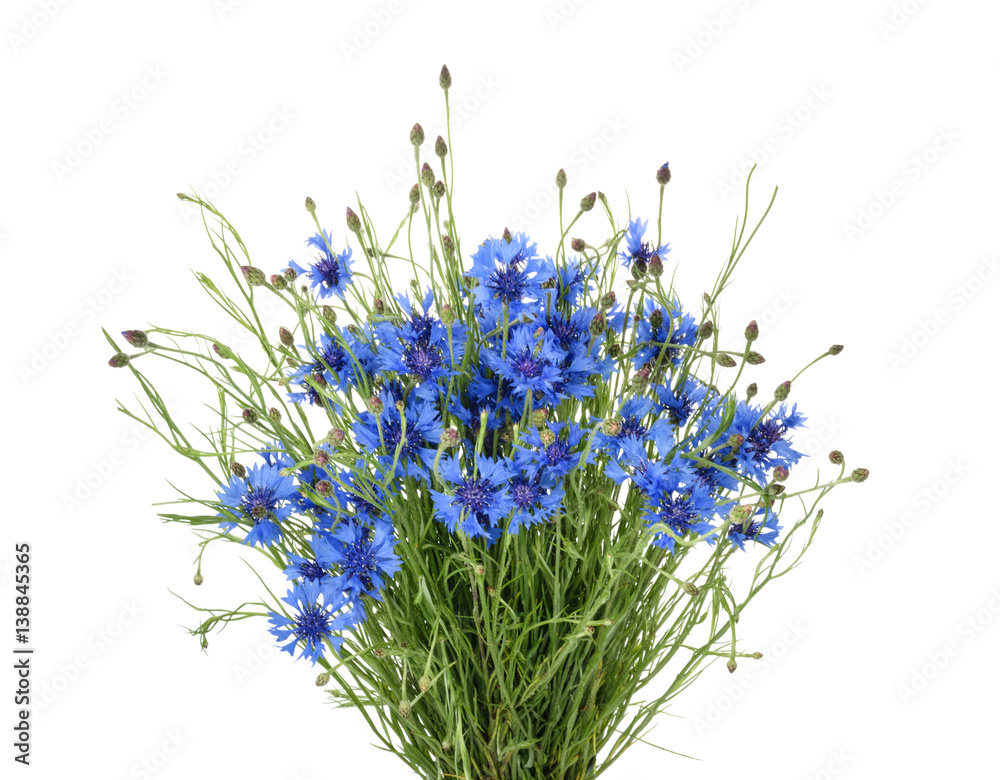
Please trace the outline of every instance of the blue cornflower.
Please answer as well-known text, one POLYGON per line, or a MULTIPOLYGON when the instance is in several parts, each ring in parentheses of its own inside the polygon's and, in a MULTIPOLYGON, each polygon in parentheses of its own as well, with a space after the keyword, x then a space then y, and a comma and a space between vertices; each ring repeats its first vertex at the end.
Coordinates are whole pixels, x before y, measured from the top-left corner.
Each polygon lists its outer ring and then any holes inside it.
POLYGON ((677 391, 668 386, 657 386, 656 390, 661 404, 662 411, 667 412, 670 423, 674 425, 684 426, 695 412, 699 409, 707 394, 707 388, 703 383, 692 377, 687 377, 683 387, 677 391))
POLYGON ((348 520, 333 532, 331 541, 325 545, 321 558, 323 565, 340 567, 341 574, 339 586, 344 590, 357 594, 365 594, 380 599, 378 593, 384 585, 383 576, 390 578, 401 568, 401 559, 392 551, 396 541, 393 537, 393 527, 387 522, 377 522, 373 528, 348 520))
POLYGON ((329 545, 322 537, 314 536, 310 543, 310 550, 313 554, 309 557, 303 557, 291 552, 287 553, 288 566, 284 569, 284 573, 289 580, 301 580, 313 582, 318 582, 321 586, 326 584, 334 578, 329 570, 329 566, 324 564, 322 560, 327 553, 329 545))
POLYGON ((646 367, 660 371, 668 370, 681 362, 682 352, 678 347, 695 345, 697 338, 697 325, 693 316, 683 311, 679 303, 674 301, 662 306, 647 299, 645 306, 645 316, 640 319, 635 328, 636 350, 632 360, 637 370, 646 367), (652 315, 659 310, 662 322, 658 327, 654 327, 651 321, 652 315))
MULTIPOLYGON (((693 533, 699 535, 704 534, 712 530, 714 526, 708 521, 718 512, 717 507, 708 489, 696 481, 691 482, 690 477, 673 468, 665 476, 660 491, 653 495, 646 494, 650 505, 645 514, 648 528, 662 523, 676 536, 682 539, 693 533)), ((655 534, 651 544, 675 552, 675 538, 661 531, 655 534)))
POLYGON ((530 477, 524 474, 517 474, 509 482, 508 491, 514 510, 507 529, 511 534, 517 534, 520 528, 546 522, 561 508, 565 490, 559 485, 545 487, 540 473, 530 477))
MULTIPOLYGON (((545 486, 551 486, 560 481, 562 477, 579 467, 582 457, 580 446, 586 432, 573 422, 555 422, 547 426, 555 436, 555 440, 547 445, 542 441, 541 434, 537 429, 533 429, 524 436, 524 445, 518 445, 516 452, 516 464, 529 477, 540 476, 545 486)), ((593 451, 588 457, 588 463, 593 461, 593 451)))
POLYGON ((314 665, 324 653, 324 647, 327 643, 336 654, 345 640, 337 633, 354 628, 364 619, 341 590, 336 587, 336 583, 321 585, 315 580, 297 581, 282 600, 292 608, 292 615, 269 612, 270 631, 276 638, 279 644, 284 643, 283 650, 294 656, 296 647, 300 647, 300 657, 308 658, 314 665))
POLYGON ((436 445, 440 441, 441 425, 439 416, 433 404, 413 396, 405 406, 406 422, 406 433, 403 437, 401 413, 388 393, 384 390, 379 394, 384 407, 377 419, 373 413, 366 411, 360 413, 352 429, 358 442, 372 452, 381 452, 380 462, 387 466, 393 463, 397 447, 402 440, 397 468, 397 477, 406 474, 426 477, 428 473, 424 465, 432 462, 436 451, 436 445))
POLYGON ((484 537, 491 543, 498 539, 501 532, 500 521, 510 515, 513 505, 507 490, 507 485, 512 476, 507 459, 493 460, 481 455, 475 455, 476 471, 474 475, 467 475, 458 459, 452 456, 441 459, 440 472, 444 480, 453 486, 453 496, 431 489, 436 516, 453 533, 460 530, 471 538, 484 537))
POLYGON ((227 533, 238 525, 247 524, 251 526, 244 540, 243 544, 269 546, 280 540, 281 532, 280 522, 287 519, 292 513, 292 503, 296 494, 293 478, 281 476, 279 467, 265 464, 253 466, 247 469, 245 479, 233 476, 227 485, 216 495, 227 513, 219 513, 221 517, 234 516, 238 519, 227 519, 220 522, 220 527, 227 533))
POLYGON ((331 251, 332 243, 332 234, 324 230, 322 234, 318 233, 306 240, 306 244, 317 249, 321 252, 319 259, 310 265, 308 271, 292 261, 288 265, 299 274, 307 275, 312 279, 311 286, 319 289, 318 294, 321 299, 335 294, 344 300, 346 286, 352 282, 351 261, 352 250, 348 248, 342 253, 336 254, 331 251))
POLYGON ((744 437, 744 442, 734 451, 731 446, 720 451, 721 457, 732 456, 741 472, 753 476, 762 484, 766 483, 768 472, 777 466, 791 467, 801 459, 803 454, 792 448, 787 439, 792 429, 803 426, 806 417, 797 412, 797 405, 793 405, 790 412, 784 403, 769 416, 761 420, 761 409, 741 401, 737 407, 732 423, 722 437, 727 437, 735 433, 744 437))
POLYGON ((643 240, 648 222, 642 220, 637 217, 629 222, 625 238, 627 250, 619 253, 625 267, 630 268, 633 262, 641 262, 647 265, 650 259, 654 254, 659 255, 661 260, 665 260, 666 254, 670 251, 669 244, 659 246, 654 249, 650 243, 643 240))
POLYGON ((433 299, 433 293, 429 292, 423 303, 424 313, 415 312, 407 296, 400 296, 399 301, 408 318, 401 324, 386 322, 378 326, 378 333, 381 343, 379 366, 381 370, 415 377, 419 382, 417 394, 429 399, 437 396, 436 380, 448 378, 454 374, 453 364, 460 364, 463 358, 466 336, 466 326, 460 323, 454 323, 450 330, 438 319, 427 313, 433 299))
POLYGON ((288 393, 291 400, 298 404, 308 400, 311 404, 325 406, 329 402, 306 380, 311 379, 319 385, 327 384, 340 389, 344 389, 354 382, 355 376, 351 354, 345 344, 347 331, 340 331, 341 340, 324 333, 313 351, 316 361, 301 364, 290 372, 290 380, 301 387, 301 391, 288 393))
POLYGON ((473 292, 477 303, 486 311, 501 312, 506 304, 510 323, 524 316, 534 319, 544 297, 540 284, 550 278, 551 270, 536 254, 536 245, 528 243, 529 239, 522 233, 517 233, 511 240, 488 238, 472 256, 473 264, 469 273, 478 283, 473 292))
POLYGON ((745 551, 745 544, 756 542, 769 547, 776 543, 781 528, 778 524, 778 518, 772 511, 764 507, 758 507, 752 516, 742 523, 734 522, 730 527, 727 535, 733 546, 745 551), (753 517, 763 512, 766 518, 754 521, 753 517))
POLYGON ((520 324, 512 328, 504 354, 500 345, 481 352, 481 360, 503 380, 511 398, 523 400, 528 392, 547 403, 557 403, 560 397, 554 390, 555 384, 564 378, 559 367, 566 353, 558 347, 551 332, 531 324, 520 324))

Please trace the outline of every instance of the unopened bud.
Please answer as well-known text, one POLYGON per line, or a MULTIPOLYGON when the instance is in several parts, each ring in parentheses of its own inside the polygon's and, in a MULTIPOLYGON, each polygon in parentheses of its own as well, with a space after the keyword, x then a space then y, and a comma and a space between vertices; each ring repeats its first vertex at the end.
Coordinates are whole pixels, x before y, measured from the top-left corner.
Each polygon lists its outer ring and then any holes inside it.
POLYGON ((373 308, 374 312, 378 315, 383 315, 385 311, 384 301, 380 298, 376 298, 373 302, 373 308))
POLYGON ((564 169, 560 168, 555 177, 555 181, 559 190, 561 190, 565 188, 567 181, 567 177, 566 173, 564 169))
POLYGON ((572 238, 571 241, 571 249, 575 252, 581 253, 585 250, 586 246, 586 242, 582 239, 578 238, 572 238))
POLYGON ((765 358, 759 353, 755 351, 752 351, 747 354, 746 360, 748 364, 753 365, 759 365, 765 362, 765 358))
POLYGON ((400 714, 402 718, 407 719, 409 718, 411 713, 411 709, 409 701, 404 699, 405 700, 400 701, 398 709, 400 714))
POLYGON ((108 365, 112 367, 119 368, 127 366, 130 361, 130 357, 125 353, 119 352, 112 356, 108 361, 108 365))
POLYGON ((251 266, 240 266, 244 277, 250 286, 260 286, 266 284, 266 274, 261 270, 251 266))
POLYGON ((669 167, 669 163, 667 162, 662 165, 656 172, 656 180, 662 187, 669 182, 671 178, 671 173, 669 167))
POLYGON ((422 127, 419 123, 415 123, 412 128, 409 136, 411 144, 418 148, 424 141, 425 137, 424 131, 422 127))
POLYGON ((655 331, 660 329, 662 327, 664 319, 662 310, 658 309, 654 309, 649 316, 649 324, 655 331))
POLYGON ((193 581, 196 586, 200 586, 204 583, 204 579, 200 571, 197 571, 193 578, 193 581))
POLYGON ((454 427, 450 427, 441 432, 440 445, 444 448, 448 448, 456 446, 460 440, 460 435, 458 430, 454 427))
POLYGON ((382 659, 386 657, 386 652, 383 648, 379 647, 374 649, 373 654, 377 659, 382 659))
POLYGON ((759 660, 763 658, 763 654, 761 652, 757 651, 752 653, 751 652, 751 657, 755 659, 755 660, 759 660))
POLYGON ((439 310, 439 315, 442 322, 445 326, 451 326, 457 319, 456 314, 450 304, 443 304, 439 310))
POLYGON ((454 257, 456 248, 453 240, 450 235, 445 234, 442 238, 442 243, 446 257, 450 259, 454 257))
POLYGON ((285 346, 292 346, 294 342, 293 334, 286 327, 279 327, 278 333, 280 342, 285 346))
POLYGON ((419 690, 422 692, 426 692, 429 688, 431 684, 431 679, 426 675, 424 675, 419 679, 418 684, 419 690))
POLYGON ((731 673, 735 672, 737 668, 737 664, 734 659, 730 659, 727 663, 727 670, 731 673))
POLYGON ((439 79, 439 84, 442 89, 447 90, 451 87, 452 79, 450 72, 447 66, 443 65, 440 72, 439 79))
POLYGON ((414 184, 410 191, 409 196, 409 200, 411 204, 415 206, 420 200, 420 189, 418 184, 414 184))
POLYGON ((544 408, 533 410, 531 418, 532 424, 536 427, 540 427, 545 424, 548 416, 548 409, 544 408))
POLYGON ((828 354, 832 355, 836 355, 840 354, 843 350, 843 345, 836 344, 831 346, 828 351, 828 354))
POLYGON ((646 366, 636 372, 632 379, 632 385, 636 387, 641 387, 648 384, 651 373, 650 367, 646 366))
POLYGON ((851 477, 852 481, 860 483, 865 481, 868 477, 870 473, 868 469, 862 468, 857 468, 851 473, 851 477))
POLYGON ((663 264, 662 260, 658 254, 654 254, 650 259, 648 269, 650 276, 657 278, 661 277, 663 273, 663 264))
POLYGON ((268 416, 271 421, 276 424, 280 423, 282 416, 280 410, 274 407, 268 408, 268 416))
POLYGON ((314 214, 316 210, 316 203, 312 198, 307 196, 305 200, 305 207, 308 213, 314 214))
POLYGON ((318 675, 316 679, 315 683, 317 687, 322 687, 326 686, 329 682, 330 678, 330 673, 324 672, 318 675))
POLYGON ((609 356, 613 358, 616 358, 620 356, 622 352, 622 344, 617 341, 610 341, 607 346, 606 351, 609 356))
POLYGON ((588 212, 593 209, 597 197, 596 192, 591 192, 583 198, 580 203, 580 210, 583 212, 588 212))
POLYGON ((647 273, 648 267, 647 263, 640 259, 638 259, 633 262, 630 270, 632 276, 635 281, 639 281, 645 277, 647 273))
POLYGON ((543 445, 547 447, 552 445, 556 439, 554 432, 547 428, 540 430, 539 433, 539 437, 543 445))
POLYGON ((316 482, 315 487, 316 492, 321 496, 326 497, 332 495, 334 491, 334 486, 329 480, 320 480, 316 482))
POLYGON ((218 355, 224 359, 235 359, 234 353, 227 347, 217 342, 213 343, 213 349, 218 355))
POLYGON ((783 401, 787 399, 790 393, 791 383, 790 381, 785 381, 776 388, 774 395, 775 399, 779 401, 783 401))
POLYGON ((435 142, 435 154, 443 160, 446 156, 448 150, 447 145, 442 136, 439 135, 435 142))
POLYGON ((421 168, 420 177, 422 183, 429 188, 433 186, 435 181, 435 177, 431 166, 425 162, 421 168))
POLYGON ((745 339, 749 342, 755 341, 759 335, 759 329, 756 321, 752 320, 745 329, 745 339))
POLYGON ((319 448, 314 451, 313 458, 317 465, 322 466, 326 466, 329 462, 329 453, 325 450, 319 448))
POLYGON ((748 400, 756 396, 758 392, 758 388, 756 383, 752 383, 748 385, 746 392, 748 400))
POLYGON ((321 315, 324 320, 332 326, 336 324, 337 320, 337 315, 335 310, 331 307, 327 305, 324 305, 321 310, 321 315))
POLYGON ((446 188, 442 180, 437 180, 433 186, 432 191, 435 197, 439 199, 443 198, 446 194, 446 188))
POLYGON ((606 319, 604 314, 602 311, 598 311, 591 321, 589 327, 589 332, 594 336, 598 336, 604 333, 606 326, 606 319))
POLYGON ((241 464, 235 461, 231 461, 230 468, 233 475, 239 478, 245 478, 247 473, 245 467, 241 464))
POLYGON ((617 436, 621 432, 622 426, 620 421, 613 419, 605 421, 604 428, 609 436, 617 436))
POLYGON ((736 364, 735 360, 730 355, 723 353, 716 353, 715 358, 715 362, 722 367, 730 368, 735 366, 736 364))
POLYGON ((836 465, 840 465, 844 463, 844 457, 841 451, 837 450, 834 450, 829 453, 829 458, 830 462, 836 465))
POLYGON ((346 207, 346 223, 349 230, 357 234, 361 229, 361 221, 357 214, 349 207, 346 207))
POLYGON ((129 344, 137 348, 144 348, 149 344, 148 335, 143 331, 137 330, 122 331, 122 335, 129 344))
POLYGON ((384 409, 384 403, 380 397, 376 396, 370 396, 368 403, 368 408, 373 414, 380 415, 384 409))
POLYGON ((600 303, 601 308, 605 310, 609 310, 615 306, 617 300, 616 294, 613 290, 606 292, 601 298, 600 303))
POLYGON ((737 433, 732 433, 728 438, 727 442, 730 447, 735 450, 739 449, 745 441, 745 437, 737 433))
POLYGON ((684 582, 681 587, 683 591, 687 594, 691 596, 695 596, 699 595, 699 589, 692 583, 688 582, 684 582))
POLYGON ((505 227, 502 235, 502 239, 508 244, 512 243, 513 237, 511 232, 508 227, 505 227))
POLYGON ((485 576, 485 568, 481 564, 475 565, 474 571, 476 576, 481 577, 485 576))
POLYGON ((245 408, 242 412, 242 416, 245 421, 250 424, 253 424, 257 422, 259 418, 259 414, 256 409, 250 408, 245 408))
POLYGON ((294 269, 289 267, 283 270, 282 273, 287 282, 292 282, 297 278, 298 274, 294 269))
POLYGON ((272 274, 269 278, 272 287, 273 287, 277 290, 284 290, 287 286, 287 281, 283 275, 277 274, 272 274))
POLYGON ((772 476, 775 481, 782 482, 788 478, 789 474, 789 469, 785 466, 778 466, 773 469, 772 476))
POLYGON ((714 331, 714 323, 710 320, 706 320, 699 326, 697 335, 700 340, 704 340, 710 338, 714 331))

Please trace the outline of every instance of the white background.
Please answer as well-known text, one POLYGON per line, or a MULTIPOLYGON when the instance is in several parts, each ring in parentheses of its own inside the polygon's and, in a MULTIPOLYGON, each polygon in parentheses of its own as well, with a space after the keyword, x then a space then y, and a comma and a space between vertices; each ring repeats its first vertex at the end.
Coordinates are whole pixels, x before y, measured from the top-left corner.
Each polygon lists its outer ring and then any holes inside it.
MULTIPOLYGON (((275 653, 262 624, 235 626, 214 637, 207 656, 184 631, 196 615, 167 589, 204 606, 230 607, 261 592, 251 572, 228 549, 209 556, 201 589, 191 584, 193 548, 185 528, 158 523, 152 503, 174 498, 168 480, 209 496, 213 487, 161 443, 139 433, 114 407, 138 390, 128 373, 111 371, 101 325, 113 333, 153 323, 193 329, 214 321, 189 270, 220 271, 201 226, 173 195, 194 188, 210 196, 242 232, 258 265, 270 273, 299 257, 312 228, 301 202, 310 194, 338 241, 344 241, 343 209, 359 195, 387 236, 405 212, 412 122, 420 121, 432 140, 442 128, 441 63, 454 75, 457 218, 468 246, 505 226, 526 229, 550 253, 557 233, 551 181, 565 167, 570 201, 601 188, 624 220, 629 208, 655 222, 657 166, 671 161, 664 225, 680 292, 693 306, 726 255, 748 158, 758 159, 750 208, 758 215, 776 185, 778 199, 724 302, 730 338, 756 317, 767 362, 755 375, 764 393, 836 342, 845 352, 812 368, 792 389, 811 425, 797 441, 829 475, 824 453, 835 446, 872 478, 834 492, 816 545, 800 569, 765 592, 739 623, 744 647, 766 653, 730 675, 716 663, 647 738, 698 762, 638 745, 606 777, 763 778, 993 777, 999 594, 994 547, 997 428, 992 406, 997 322, 998 5, 985 0, 809 3, 780 0, 670 3, 574 2, 481 4, 404 0, 350 3, 184 0, 162 3, 7 0, 0 15, 1 123, 0 251, 4 272, 5 403, 4 500, 0 582, 3 622, 13 624, 13 542, 33 545, 34 763, 8 776, 313 779, 406 776, 396 758, 375 749, 358 713, 331 710, 308 665, 275 653)), ((207 389, 157 365, 153 371, 180 418, 197 419, 207 389)), ((12 764, 13 697, 2 695, 4 778, 12 764)), ((596 212, 573 232, 596 243, 605 236, 596 212)))

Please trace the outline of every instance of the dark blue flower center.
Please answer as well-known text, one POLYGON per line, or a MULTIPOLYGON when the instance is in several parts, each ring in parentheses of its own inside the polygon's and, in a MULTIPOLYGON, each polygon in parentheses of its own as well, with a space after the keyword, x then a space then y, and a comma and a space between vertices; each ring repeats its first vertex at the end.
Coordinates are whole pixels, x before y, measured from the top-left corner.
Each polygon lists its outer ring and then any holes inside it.
POLYGON ((517 267, 520 254, 509 265, 496 268, 489 277, 485 286, 492 291, 494 298, 499 298, 504 303, 517 302, 521 301, 528 286, 526 274, 517 267))
POLYGON ((635 415, 632 415, 627 418, 622 419, 620 430, 618 434, 618 438, 633 437, 640 439, 645 437, 647 430, 635 415))
MULTIPOLYGON (((397 418, 390 418, 382 422, 382 433, 387 451, 393 455, 402 437, 402 431, 401 420, 397 418)), ((410 424, 400 452, 400 460, 405 458, 414 459, 418 454, 419 446, 424 440, 422 432, 416 427, 410 424)))
POLYGON ((753 428, 747 437, 743 446, 756 462, 761 463, 766 459, 774 444, 782 438, 786 431, 785 426, 773 418, 762 422, 753 428))
POLYGON ((515 372, 521 377, 527 379, 533 379, 540 376, 545 366, 549 364, 547 360, 537 358, 530 349, 525 348, 511 358, 510 363, 515 372))
POLYGON ((571 343, 580 339, 581 333, 581 329, 570 319, 558 318, 550 318, 548 326, 564 348, 568 347, 571 343))
POLYGON ((427 381, 433 373, 443 362, 443 354, 440 348, 419 342, 415 344, 408 344, 404 347, 403 362, 407 367, 410 373, 416 376, 422 381, 427 381))
POLYGON ((310 644, 318 644, 326 636, 330 636, 331 622, 329 609, 314 604, 312 605, 303 605, 299 614, 296 618, 293 632, 298 639, 303 640, 310 644))
POLYGON ((371 590, 373 586, 371 575, 376 569, 376 561, 372 548, 363 536, 362 540, 346 546, 343 551, 344 561, 340 564, 343 572, 360 579, 366 590, 371 590))
POLYGON ((313 581, 323 579, 327 574, 327 570, 315 561, 306 561, 298 565, 299 576, 309 581, 313 581))
POLYGON ((558 438, 554 443, 548 446, 546 450, 546 457, 550 465, 555 465, 569 459, 569 447, 567 442, 558 438))
POLYGON ((411 321, 415 339, 418 344, 427 344, 430 339, 434 319, 426 314, 422 315, 415 314, 411 316, 411 321))
POLYGON ((459 503, 473 513, 477 514, 481 513, 493 505, 495 498, 491 481, 487 479, 467 479, 456 489, 455 496, 459 503))
POLYGON ((328 287, 336 287, 340 282, 341 271, 338 259, 335 255, 325 253, 323 257, 314 265, 314 272, 322 281, 328 287))
POLYGON ((678 536, 682 536, 687 533, 694 518, 694 512, 688 497, 667 497, 661 507, 659 514, 660 521, 664 523, 678 536))
POLYGON ((257 523, 264 519, 272 517, 277 504, 273 488, 262 488, 252 485, 247 485, 246 490, 241 500, 242 510, 247 517, 257 523))
POLYGON ((745 530, 741 524, 735 524, 730 527, 729 536, 742 536, 746 540, 751 540, 755 538, 761 529, 761 522, 752 522, 745 530))

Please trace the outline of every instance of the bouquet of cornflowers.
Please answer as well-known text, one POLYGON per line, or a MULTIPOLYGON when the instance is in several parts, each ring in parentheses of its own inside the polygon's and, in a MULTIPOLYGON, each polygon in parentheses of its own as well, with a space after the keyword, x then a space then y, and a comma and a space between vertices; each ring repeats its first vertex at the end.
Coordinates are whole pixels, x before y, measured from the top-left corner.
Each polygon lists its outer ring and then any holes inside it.
MULTIPOLYGON (((203 289, 250 337, 255 356, 204 335, 157 327, 121 334, 138 353, 115 352, 111 366, 129 367, 148 399, 141 414, 119 407, 202 467, 216 485, 214 496, 181 498, 193 511, 160 516, 192 525, 199 533, 196 585, 207 545, 225 540, 257 549, 287 577, 287 593, 280 597, 260 578, 268 597, 231 610, 198 608, 205 619, 191 632, 202 640, 232 620, 261 617, 281 648, 323 668, 317 679, 339 705, 358 707, 382 743, 422 777, 580 779, 601 774, 644 735, 653 718, 713 660, 757 657, 737 649, 736 625, 750 600, 768 583, 792 570, 813 539, 823 513, 818 504, 835 485, 867 478, 864 468, 847 473, 842 454, 830 453, 837 475, 790 492, 784 482, 802 457, 790 440, 806 419, 789 400, 795 376, 759 401, 756 384, 736 390, 745 370, 765 360, 754 348, 759 328, 750 322, 742 351, 719 347, 719 299, 761 222, 749 229, 746 208, 715 284, 695 310, 682 306, 665 271, 669 246, 661 242, 663 192, 672 175, 666 163, 656 171, 661 206, 655 232, 639 217, 620 227, 603 193, 589 193, 566 223, 563 171, 558 172, 560 241, 550 257, 525 235, 505 231, 464 250, 455 221, 450 130, 433 145, 441 178, 421 156, 425 139, 419 124, 410 132, 418 175, 397 232, 383 245, 364 206, 347 210, 347 247, 321 226, 315 202, 305 199, 317 232, 306 241, 315 259, 267 274, 253 264, 238 231, 209 203, 195 195, 178 196, 200 207, 208 234, 237 291, 231 295, 204 274, 196 274, 203 289), (209 380, 219 421, 195 447, 135 360, 149 354, 180 364, 209 380), (598 246, 569 235, 578 221, 594 209, 606 216, 611 236, 598 246), (257 309, 263 295, 286 307, 289 327, 266 333, 257 309), (745 586, 737 589, 729 570, 742 555, 755 559, 745 586), (411 271, 410 291, 398 292, 390 277, 390 261, 411 271)), ((451 74, 441 71, 447 113, 451 74)), ((816 359, 841 352, 836 344, 816 359)))

